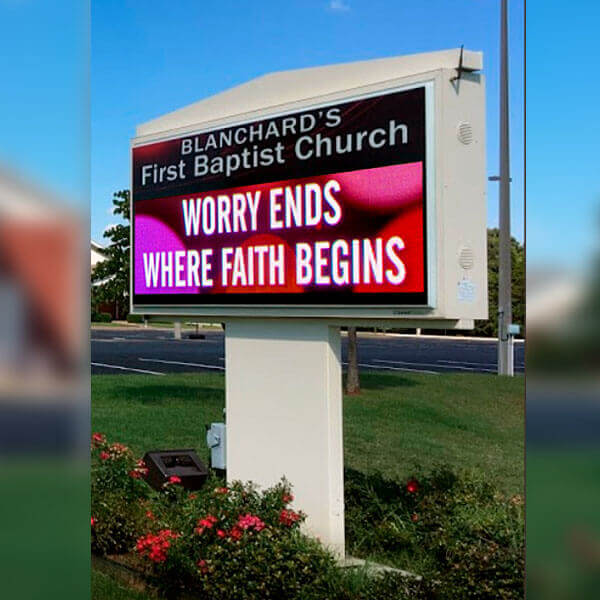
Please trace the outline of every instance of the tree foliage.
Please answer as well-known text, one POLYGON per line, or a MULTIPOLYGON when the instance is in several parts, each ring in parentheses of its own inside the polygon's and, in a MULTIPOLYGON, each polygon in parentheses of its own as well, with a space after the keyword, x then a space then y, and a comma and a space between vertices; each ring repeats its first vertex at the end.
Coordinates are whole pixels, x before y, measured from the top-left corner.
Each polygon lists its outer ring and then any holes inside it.
POLYGON ((124 318, 128 312, 129 304, 130 258, 130 190, 121 190, 113 194, 113 214, 120 217, 126 223, 113 225, 105 231, 104 236, 110 242, 105 249, 106 259, 96 265, 92 271, 91 277, 92 283, 103 282, 98 285, 93 286, 91 297, 93 310, 101 303, 114 304, 116 319, 124 318))
MULTIPOLYGON (((487 236, 488 264, 488 285, 489 313, 488 320, 476 321, 476 326, 473 333, 480 336, 497 337, 498 286, 499 264, 499 232, 498 228, 488 229, 487 236)), ((511 237, 511 276, 512 288, 511 292, 512 300, 512 322, 520 325, 522 334, 524 335, 525 317, 525 256, 524 247, 516 239, 511 237)))

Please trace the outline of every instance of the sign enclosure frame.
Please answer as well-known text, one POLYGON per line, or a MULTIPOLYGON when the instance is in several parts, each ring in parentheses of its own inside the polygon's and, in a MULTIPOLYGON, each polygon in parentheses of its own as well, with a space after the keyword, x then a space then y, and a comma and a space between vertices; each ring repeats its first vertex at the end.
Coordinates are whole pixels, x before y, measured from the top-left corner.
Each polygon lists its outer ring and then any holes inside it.
POLYGON ((170 316, 174 318, 185 317, 227 318, 246 317, 282 318, 292 317, 352 320, 387 319, 395 321, 401 318, 421 319, 437 308, 437 196, 436 157, 438 132, 436 125, 439 79, 432 73, 427 77, 411 77, 414 81, 405 83, 406 78, 368 86, 369 91, 347 90, 328 95, 332 98, 321 102, 314 98, 280 106, 277 111, 267 107, 258 114, 239 115, 202 124, 187 126, 133 139, 130 143, 130 246, 132 250, 132 259, 130 263, 130 301, 132 314, 170 316), (417 303, 388 303, 369 304, 365 302, 349 303, 283 303, 250 302, 212 303, 208 302, 199 304, 170 302, 135 304, 134 299, 134 239, 135 205, 133 179, 133 149, 139 147, 209 133, 220 129, 237 127, 260 121, 282 117, 356 101, 412 90, 422 88, 425 94, 425 138, 423 224, 424 274, 424 301, 417 303))

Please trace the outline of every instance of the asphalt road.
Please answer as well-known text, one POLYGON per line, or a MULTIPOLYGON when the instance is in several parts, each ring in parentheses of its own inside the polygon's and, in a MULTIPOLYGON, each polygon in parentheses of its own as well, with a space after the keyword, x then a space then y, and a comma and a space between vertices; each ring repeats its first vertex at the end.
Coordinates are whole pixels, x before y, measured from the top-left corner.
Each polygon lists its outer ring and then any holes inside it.
MULTIPOLYGON (((91 332, 91 357, 93 374, 130 374, 137 373, 155 375, 195 371, 223 372, 225 367, 224 356, 224 333, 218 330, 203 330, 206 339, 191 339, 187 337, 190 331, 184 331, 183 340, 173 340, 173 331, 169 329, 141 329, 93 328, 91 332)), ((496 373, 496 344, 492 341, 470 340, 451 338, 381 335, 358 333, 358 348, 359 364, 362 369, 385 371, 416 372, 435 374, 453 372, 474 373, 496 373)), ((518 342, 515 346, 515 372, 524 373, 524 345, 518 342)), ((342 339, 342 359, 346 362, 347 342, 345 335, 342 339)))

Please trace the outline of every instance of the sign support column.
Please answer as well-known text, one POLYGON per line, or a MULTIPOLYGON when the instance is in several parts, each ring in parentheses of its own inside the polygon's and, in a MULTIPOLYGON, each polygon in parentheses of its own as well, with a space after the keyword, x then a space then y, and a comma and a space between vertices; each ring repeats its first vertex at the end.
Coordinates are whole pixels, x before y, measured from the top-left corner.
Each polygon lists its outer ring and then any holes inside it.
POLYGON ((341 352, 340 330, 322 321, 257 319, 231 319, 226 322, 226 372, 227 472, 228 480, 252 481, 263 487, 271 486, 285 476, 293 486, 294 504, 308 514, 304 530, 317 537, 340 557, 344 558, 343 424, 342 415, 341 352))

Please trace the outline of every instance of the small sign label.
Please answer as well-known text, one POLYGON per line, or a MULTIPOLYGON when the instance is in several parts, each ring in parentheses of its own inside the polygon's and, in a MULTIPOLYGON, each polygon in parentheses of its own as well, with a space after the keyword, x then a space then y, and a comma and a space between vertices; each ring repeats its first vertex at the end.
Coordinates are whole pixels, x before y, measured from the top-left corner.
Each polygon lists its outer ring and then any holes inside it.
POLYGON ((476 288, 475 284, 470 281, 465 279, 459 282, 458 287, 457 296, 459 302, 468 303, 472 303, 475 301, 476 293, 476 288))

